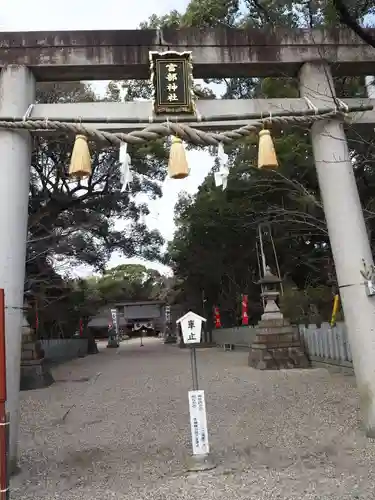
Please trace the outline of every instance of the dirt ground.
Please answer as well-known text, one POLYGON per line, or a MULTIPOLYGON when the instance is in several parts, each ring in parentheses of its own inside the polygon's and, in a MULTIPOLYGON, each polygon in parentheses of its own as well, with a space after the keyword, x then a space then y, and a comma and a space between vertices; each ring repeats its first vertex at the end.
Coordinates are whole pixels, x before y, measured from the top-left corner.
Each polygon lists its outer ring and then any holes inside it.
POLYGON ((198 351, 200 388, 205 389, 210 443, 217 468, 205 473, 186 473, 186 459, 191 451, 187 392, 192 386, 188 351, 172 345, 164 345, 159 339, 147 338, 143 348, 136 339, 123 342, 119 349, 106 349, 102 342, 99 354, 63 364, 54 370, 55 384, 49 388, 22 393, 22 418, 20 434, 20 473, 12 479, 11 497, 19 500, 34 499, 89 500, 122 499, 143 500, 196 499, 215 500, 322 499, 326 500, 373 499, 375 491, 375 442, 365 438, 359 421, 358 398, 353 375, 329 372, 324 368, 304 370, 267 372, 256 371, 247 366, 247 353, 225 352, 218 349, 202 349, 198 351))

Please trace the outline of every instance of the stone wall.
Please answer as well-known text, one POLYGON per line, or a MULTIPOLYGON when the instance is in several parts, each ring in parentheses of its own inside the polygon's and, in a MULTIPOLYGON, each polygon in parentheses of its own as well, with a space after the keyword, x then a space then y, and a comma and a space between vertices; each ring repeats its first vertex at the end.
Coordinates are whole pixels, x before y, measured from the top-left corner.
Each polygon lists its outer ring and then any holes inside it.
POLYGON ((212 332, 212 341, 219 346, 230 345, 236 348, 249 348, 253 341, 255 337, 255 331, 254 327, 250 326, 242 326, 238 327, 226 328, 214 329, 212 332))
POLYGON ((72 338, 70 339, 53 339, 41 340, 41 346, 44 351, 44 359, 49 362, 62 362, 79 357, 85 357, 88 353, 88 339, 84 338, 72 338))

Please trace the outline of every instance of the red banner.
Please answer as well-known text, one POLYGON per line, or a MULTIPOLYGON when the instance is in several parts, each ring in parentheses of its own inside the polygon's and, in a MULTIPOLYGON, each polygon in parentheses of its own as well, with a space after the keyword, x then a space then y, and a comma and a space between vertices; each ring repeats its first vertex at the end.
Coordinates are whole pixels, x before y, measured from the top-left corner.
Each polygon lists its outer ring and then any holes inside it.
POLYGON ((214 306, 214 320, 215 328, 221 328, 221 321, 219 308, 216 306, 214 306))
POLYGON ((38 308, 36 303, 35 308, 35 331, 37 334, 39 327, 39 321, 38 308))
POLYGON ((247 295, 243 295, 242 298, 242 325, 247 325, 249 324, 248 311, 248 297, 247 295))

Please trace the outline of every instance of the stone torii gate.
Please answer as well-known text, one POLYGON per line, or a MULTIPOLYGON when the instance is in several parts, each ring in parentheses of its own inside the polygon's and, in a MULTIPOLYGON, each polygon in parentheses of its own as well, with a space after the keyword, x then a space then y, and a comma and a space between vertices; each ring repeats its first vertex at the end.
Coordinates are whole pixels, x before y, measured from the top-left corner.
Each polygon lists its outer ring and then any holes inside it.
MULTIPOLYGON (((189 28, 181 30, 103 31, 3 33, 0 45, 0 121, 10 116, 21 121, 33 103, 31 114, 32 119, 66 121, 79 119, 81 123, 103 130, 126 131, 143 127, 134 121, 145 121, 153 113, 150 102, 115 103, 35 104, 35 82, 116 79, 149 79, 149 51, 192 51, 195 78, 230 77, 299 76, 301 98, 295 99, 197 101, 199 114, 219 118, 215 121, 194 123, 195 127, 218 129, 236 127, 247 124, 240 116, 246 114, 268 114, 283 111, 300 112, 308 109, 307 97, 313 105, 320 108, 336 106, 332 75, 375 75, 375 50, 346 31, 327 32, 306 30, 263 32, 251 30, 189 28), (226 123, 225 116, 239 114, 239 119, 226 123)), ((363 259, 368 266, 373 264, 372 255, 342 123, 339 119, 331 118, 314 123, 311 128, 313 150, 351 347, 367 435, 375 438, 375 298, 367 297, 361 272, 363 259)), ((17 454, 17 436, 19 416, 19 394, 22 308, 23 300, 31 141, 29 132, 3 129, 0 122, 0 156, 4 170, 0 185, 0 226, 2 237, 0 248, 0 286, 5 288, 8 406, 11 415, 10 456, 14 465, 17 454)), ((358 126, 375 124, 375 111, 354 114, 353 124, 358 126)), ((363 100, 348 99, 344 102, 350 106, 363 104, 363 100)))

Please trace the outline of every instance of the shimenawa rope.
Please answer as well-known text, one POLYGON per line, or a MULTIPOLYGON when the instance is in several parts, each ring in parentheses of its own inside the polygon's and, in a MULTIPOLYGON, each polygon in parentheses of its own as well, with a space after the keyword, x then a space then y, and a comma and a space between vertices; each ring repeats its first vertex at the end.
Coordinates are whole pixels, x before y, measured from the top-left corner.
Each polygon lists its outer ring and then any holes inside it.
POLYGON ((0 121, 0 129, 26 130, 32 132, 36 132, 44 130, 77 134, 82 134, 93 140, 117 146, 124 142, 131 144, 142 144, 162 138, 170 135, 174 135, 191 144, 203 146, 216 146, 220 143, 228 144, 257 132, 265 127, 269 127, 273 125, 295 125, 310 124, 325 119, 333 118, 344 119, 350 112, 361 112, 373 109, 372 106, 365 105, 343 109, 334 108, 319 110, 313 115, 299 116, 274 116, 254 121, 250 124, 236 129, 222 132, 208 132, 194 128, 186 124, 167 121, 163 123, 147 125, 143 130, 136 130, 130 133, 108 132, 76 123, 71 123, 56 121, 27 119, 22 121, 0 121))

